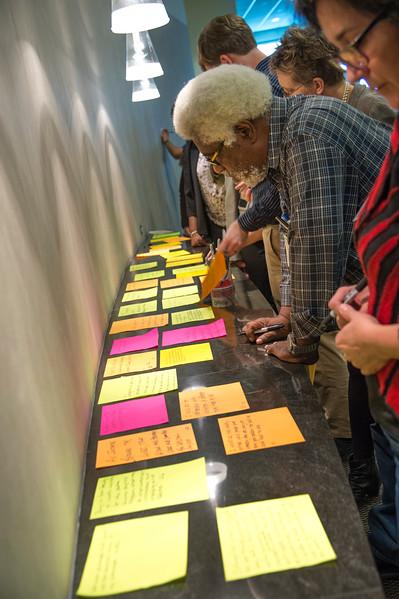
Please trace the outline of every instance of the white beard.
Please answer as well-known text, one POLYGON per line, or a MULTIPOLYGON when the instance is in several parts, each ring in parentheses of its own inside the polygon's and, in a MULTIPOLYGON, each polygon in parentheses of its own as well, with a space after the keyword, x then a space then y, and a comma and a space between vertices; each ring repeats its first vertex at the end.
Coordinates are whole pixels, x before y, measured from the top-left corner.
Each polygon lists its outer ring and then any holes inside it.
POLYGON ((235 171, 232 175, 233 179, 238 182, 244 182, 248 187, 252 188, 256 186, 265 179, 267 174, 267 169, 266 165, 260 168, 253 166, 246 170, 235 171))

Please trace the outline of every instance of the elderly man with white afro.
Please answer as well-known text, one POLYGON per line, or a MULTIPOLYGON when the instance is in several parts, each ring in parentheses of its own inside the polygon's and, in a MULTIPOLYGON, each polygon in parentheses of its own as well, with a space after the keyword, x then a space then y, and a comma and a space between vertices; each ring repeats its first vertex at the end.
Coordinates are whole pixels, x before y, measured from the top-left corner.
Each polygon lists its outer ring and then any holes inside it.
POLYGON ((218 141, 223 141, 227 146, 232 144, 236 139, 235 126, 242 120, 253 120, 266 114, 271 105, 272 95, 270 84, 263 74, 248 67, 240 65, 222 65, 199 75, 193 79, 182 89, 177 98, 174 110, 174 125, 178 134, 185 139, 196 140, 208 144, 218 141))

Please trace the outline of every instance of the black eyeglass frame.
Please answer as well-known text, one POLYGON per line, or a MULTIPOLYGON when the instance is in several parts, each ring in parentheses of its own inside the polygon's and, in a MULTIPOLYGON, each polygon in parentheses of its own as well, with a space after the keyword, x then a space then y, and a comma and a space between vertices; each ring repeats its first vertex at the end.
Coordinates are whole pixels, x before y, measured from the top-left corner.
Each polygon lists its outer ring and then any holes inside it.
POLYGON ((377 24, 383 20, 388 17, 387 11, 383 11, 377 15, 361 33, 357 35, 353 41, 340 51, 338 51, 338 55, 341 61, 348 66, 354 68, 354 69, 358 68, 361 61, 363 59, 369 60, 367 56, 361 51, 360 46, 364 41, 367 36, 377 24), (356 55, 356 52, 359 56, 359 60, 357 65, 350 59, 346 59, 345 56, 351 55, 356 55))

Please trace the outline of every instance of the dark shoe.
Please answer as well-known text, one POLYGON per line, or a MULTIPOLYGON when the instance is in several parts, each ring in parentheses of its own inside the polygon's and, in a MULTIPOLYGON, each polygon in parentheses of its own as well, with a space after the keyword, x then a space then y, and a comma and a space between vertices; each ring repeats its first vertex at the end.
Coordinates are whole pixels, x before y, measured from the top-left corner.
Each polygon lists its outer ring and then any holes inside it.
POLYGON ((350 438, 341 438, 336 437, 334 440, 336 447, 343 463, 347 462, 349 458, 352 453, 352 439, 350 438))
POLYGON ((349 482, 355 499, 358 504, 364 501, 365 499, 375 497, 378 495, 380 486, 380 481, 374 456, 370 458, 362 460, 355 460, 352 454, 349 458, 349 482))

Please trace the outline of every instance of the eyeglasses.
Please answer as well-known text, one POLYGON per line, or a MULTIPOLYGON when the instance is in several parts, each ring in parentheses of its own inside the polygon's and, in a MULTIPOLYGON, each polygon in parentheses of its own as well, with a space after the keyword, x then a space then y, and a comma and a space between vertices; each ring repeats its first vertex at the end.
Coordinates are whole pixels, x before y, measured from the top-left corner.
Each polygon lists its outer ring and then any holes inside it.
POLYGON ((221 166, 217 159, 218 156, 222 150, 225 142, 224 141, 220 142, 216 150, 209 159, 207 156, 206 158, 209 164, 215 166, 219 167, 221 166))
POLYGON ((367 36, 378 23, 387 17, 386 11, 384 11, 376 16, 366 28, 363 32, 362 32, 349 44, 338 53, 341 60, 347 65, 355 69, 358 68, 361 63, 364 63, 365 58, 368 62, 368 57, 361 51, 360 47, 367 36))

